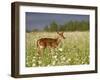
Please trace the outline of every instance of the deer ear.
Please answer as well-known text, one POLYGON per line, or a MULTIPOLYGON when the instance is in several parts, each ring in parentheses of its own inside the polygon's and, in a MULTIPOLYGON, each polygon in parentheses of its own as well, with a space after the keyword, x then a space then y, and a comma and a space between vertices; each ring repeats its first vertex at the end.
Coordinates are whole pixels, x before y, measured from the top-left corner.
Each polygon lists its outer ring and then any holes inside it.
POLYGON ((57 34, 63 34, 65 32, 57 32, 57 34))
POLYGON ((61 34, 58 32, 57 30, 57 34, 61 34))

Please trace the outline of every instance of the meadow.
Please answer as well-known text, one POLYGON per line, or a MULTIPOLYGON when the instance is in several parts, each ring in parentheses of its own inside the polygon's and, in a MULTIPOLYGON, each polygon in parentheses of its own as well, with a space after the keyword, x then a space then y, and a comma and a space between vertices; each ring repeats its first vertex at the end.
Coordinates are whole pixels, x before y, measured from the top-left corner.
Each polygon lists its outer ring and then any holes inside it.
POLYGON ((37 45, 36 43, 38 39, 43 38, 55 38, 56 35, 57 37, 57 33, 55 32, 34 32, 26 33, 26 59, 25 57, 26 61, 25 60, 26 64, 26 67, 37 67, 42 66, 40 67, 49 66, 59 66, 70 65, 74 65, 89 64, 89 54, 90 52, 89 48, 90 50, 89 45, 90 45, 89 40, 90 40, 89 37, 89 31, 76 31, 72 32, 64 32, 64 35, 66 39, 63 39, 62 41, 56 49, 51 49, 51 52, 49 48, 46 48, 45 51, 44 51, 42 56, 39 56, 37 52, 37 45))

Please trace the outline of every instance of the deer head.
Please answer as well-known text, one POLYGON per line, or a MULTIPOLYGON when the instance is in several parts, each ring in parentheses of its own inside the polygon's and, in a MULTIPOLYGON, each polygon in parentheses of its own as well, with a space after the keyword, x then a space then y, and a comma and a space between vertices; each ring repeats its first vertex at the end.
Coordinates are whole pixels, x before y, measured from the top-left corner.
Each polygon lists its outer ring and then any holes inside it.
POLYGON ((57 33, 59 36, 60 37, 63 39, 65 39, 65 38, 63 34, 65 32, 57 32, 57 33))

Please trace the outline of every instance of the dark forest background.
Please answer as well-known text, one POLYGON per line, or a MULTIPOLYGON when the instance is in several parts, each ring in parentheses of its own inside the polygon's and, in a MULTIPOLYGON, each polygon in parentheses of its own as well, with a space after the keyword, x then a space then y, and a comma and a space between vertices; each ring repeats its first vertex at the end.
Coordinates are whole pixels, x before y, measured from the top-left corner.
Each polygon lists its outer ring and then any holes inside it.
POLYGON ((42 30, 34 28, 34 25, 33 28, 31 31, 30 30, 26 30, 26 32, 35 32, 41 31, 48 32, 62 31, 89 31, 89 22, 87 21, 82 20, 84 21, 70 21, 63 24, 62 25, 56 22, 57 21, 53 21, 48 25, 44 26, 44 28, 42 30))

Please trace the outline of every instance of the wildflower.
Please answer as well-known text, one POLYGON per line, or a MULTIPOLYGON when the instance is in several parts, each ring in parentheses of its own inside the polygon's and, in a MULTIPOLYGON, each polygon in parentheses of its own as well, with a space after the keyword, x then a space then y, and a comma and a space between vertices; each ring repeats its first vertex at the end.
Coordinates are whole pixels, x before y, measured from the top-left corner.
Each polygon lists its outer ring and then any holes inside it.
POLYGON ((62 48, 57 49, 60 51, 63 51, 62 48))
POLYGON ((56 61, 54 61, 53 60, 52 65, 55 65, 56 63, 56 61))
POLYGON ((49 67, 51 65, 46 65, 49 67))
POLYGON ((56 60, 57 56, 57 55, 55 55, 54 57, 56 60))
POLYGON ((36 57, 33 57, 34 60, 36 57))
POLYGON ((67 58, 63 57, 62 56, 62 60, 65 60, 67 58))
POLYGON ((82 64, 84 64, 84 61, 82 61, 82 64))
POLYGON ((39 61, 37 62, 40 64, 43 62, 39 61))
POLYGON ((68 60, 71 61, 70 57, 68 60))
POLYGON ((70 57, 67 61, 69 61, 67 62, 71 61, 70 57))
POLYGON ((35 59, 33 59, 32 62, 35 62, 35 59))
POLYGON ((35 64, 32 64, 32 66, 35 66, 35 64))

